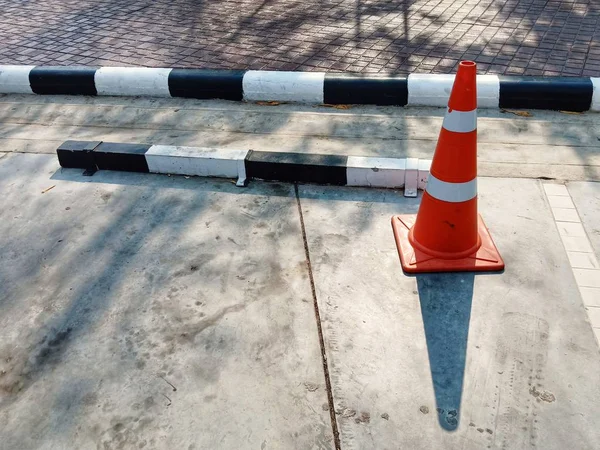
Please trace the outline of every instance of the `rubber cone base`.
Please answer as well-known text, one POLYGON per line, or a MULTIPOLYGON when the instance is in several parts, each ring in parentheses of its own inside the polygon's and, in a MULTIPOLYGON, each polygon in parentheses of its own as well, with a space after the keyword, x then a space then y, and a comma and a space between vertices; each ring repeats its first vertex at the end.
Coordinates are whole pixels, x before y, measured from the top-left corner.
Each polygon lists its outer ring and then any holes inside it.
POLYGON ((480 271, 500 271, 504 269, 504 263, 482 218, 478 214, 478 231, 482 244, 477 252, 463 259, 443 259, 432 256, 413 248, 408 239, 409 231, 416 219, 416 215, 400 215, 392 217, 393 231, 403 270, 408 273, 445 272, 480 271))

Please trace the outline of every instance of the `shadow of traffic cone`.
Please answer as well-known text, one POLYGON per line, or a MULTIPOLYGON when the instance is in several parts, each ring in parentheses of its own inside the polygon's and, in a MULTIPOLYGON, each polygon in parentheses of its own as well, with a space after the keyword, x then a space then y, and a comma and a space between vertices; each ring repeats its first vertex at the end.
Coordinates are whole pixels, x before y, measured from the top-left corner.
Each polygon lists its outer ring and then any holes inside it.
POLYGON ((477 120, 476 63, 464 60, 459 65, 432 163, 426 189, 417 215, 400 215, 392 217, 392 224, 403 270, 409 273, 473 271, 496 271, 504 269, 504 263, 482 219, 477 212, 477 120))

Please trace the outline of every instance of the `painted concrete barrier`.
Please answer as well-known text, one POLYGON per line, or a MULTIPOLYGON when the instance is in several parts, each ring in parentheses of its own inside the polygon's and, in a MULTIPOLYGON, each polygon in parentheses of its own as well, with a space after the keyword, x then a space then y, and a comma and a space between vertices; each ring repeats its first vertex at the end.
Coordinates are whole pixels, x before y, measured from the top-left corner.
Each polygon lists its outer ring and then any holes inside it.
MULTIPOLYGON (((251 102, 260 101, 273 101, 315 104, 361 104, 403 106, 425 106, 446 107, 454 75, 411 74, 407 76, 394 75, 382 76, 312 72, 247 71, 124 67, 72 67, 0 66, 0 93, 55 95, 100 95, 123 96, 174 97, 205 99, 220 99, 251 102)), ((600 78, 503 76, 491 75, 478 75, 478 108, 517 108, 580 111, 600 111, 600 78)))
POLYGON ((368 157, 245 150, 138 144, 113 143, 97 141, 66 141, 56 150, 61 167, 84 169, 91 176, 96 170, 108 170, 228 178, 237 180, 237 185, 242 186, 252 179, 274 181, 388 188, 404 188, 405 196, 417 196, 417 189, 424 189, 429 175, 430 160, 395 158, 368 157))

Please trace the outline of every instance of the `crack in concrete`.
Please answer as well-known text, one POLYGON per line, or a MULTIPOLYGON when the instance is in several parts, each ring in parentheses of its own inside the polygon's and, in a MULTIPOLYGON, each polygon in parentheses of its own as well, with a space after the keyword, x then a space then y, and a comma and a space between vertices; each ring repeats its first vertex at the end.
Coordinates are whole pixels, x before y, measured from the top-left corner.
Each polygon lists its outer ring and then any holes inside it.
POLYGON ((317 298, 315 285, 305 227, 297 183, 294 187, 300 221, 301 229, 305 252, 306 260, 314 306, 316 322, 318 331, 320 347, 327 394, 328 399, 330 416, 335 449, 341 450, 340 438, 335 413, 335 409, 331 384, 324 341, 320 315, 317 298))

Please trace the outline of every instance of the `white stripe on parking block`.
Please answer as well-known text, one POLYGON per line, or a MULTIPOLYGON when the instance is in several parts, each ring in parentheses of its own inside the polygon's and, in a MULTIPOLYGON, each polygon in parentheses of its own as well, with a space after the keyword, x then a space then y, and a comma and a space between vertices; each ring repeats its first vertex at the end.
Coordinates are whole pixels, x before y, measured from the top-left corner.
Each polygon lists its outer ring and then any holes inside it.
POLYGON ((406 162, 405 159, 395 158, 361 157, 355 156, 349 156, 347 160, 347 186, 361 186, 380 187, 395 188, 404 186, 404 174, 406 162))
POLYGON ((238 161, 244 161, 248 150, 236 150, 159 145, 154 145, 145 153, 149 171, 153 173, 173 174, 197 176, 236 178, 240 175, 238 161))

